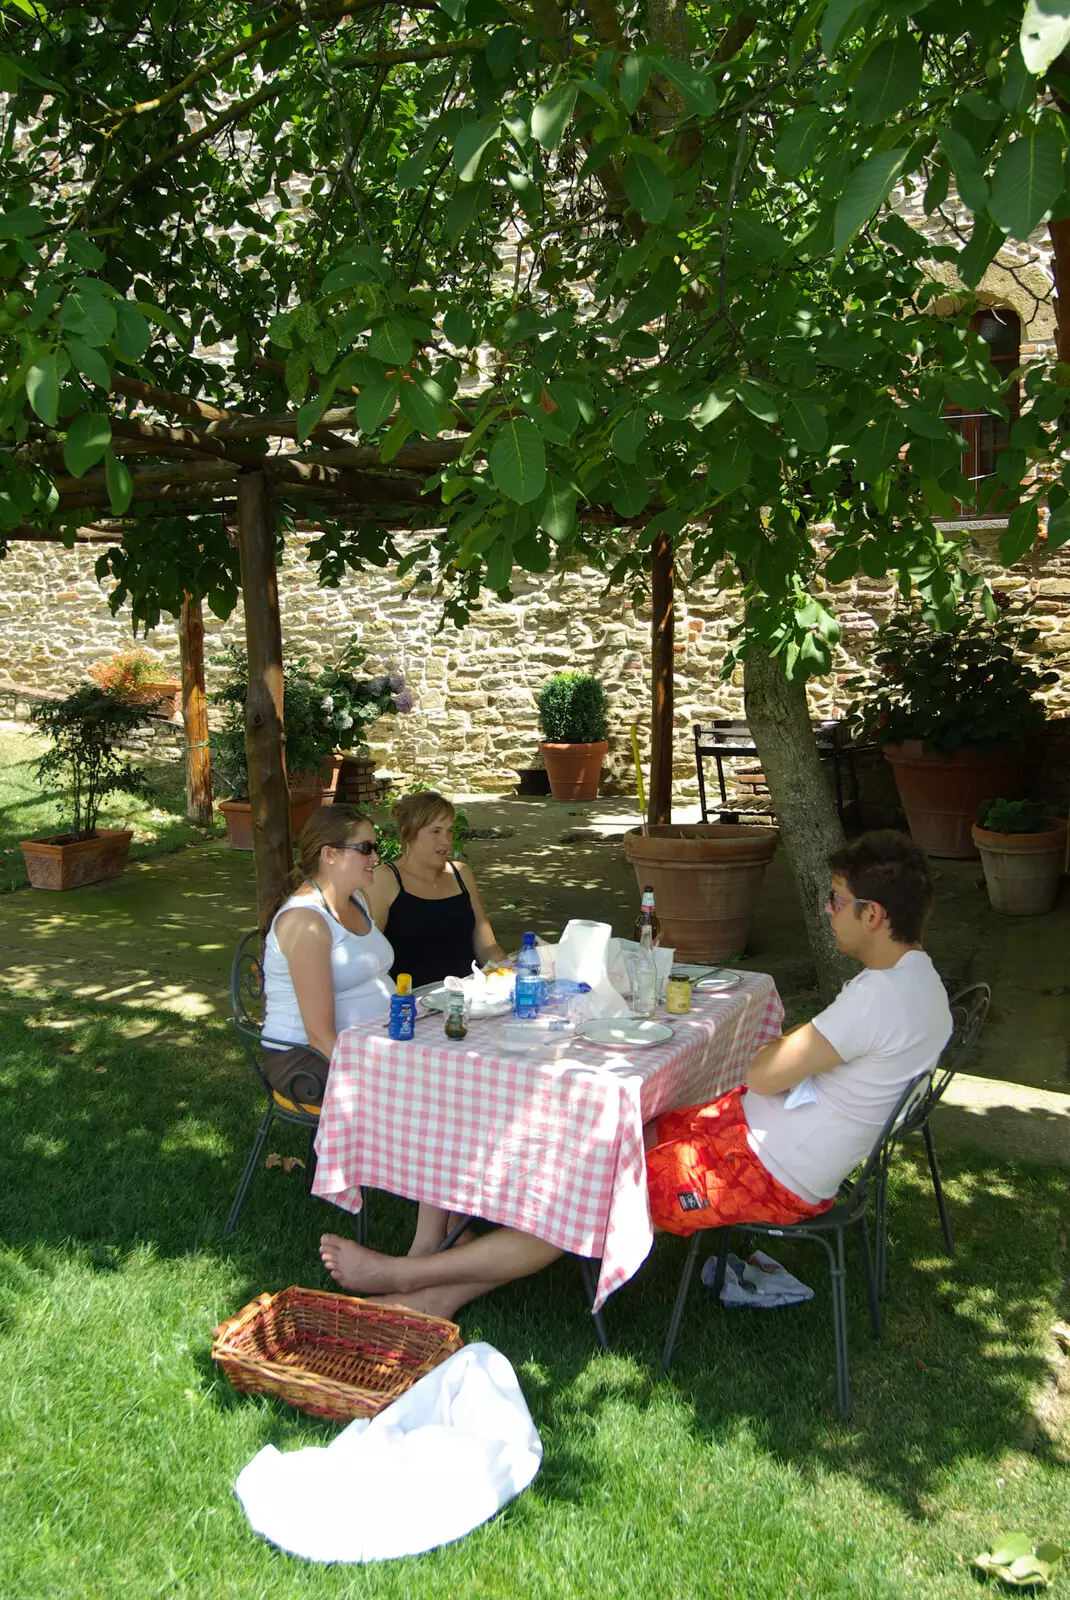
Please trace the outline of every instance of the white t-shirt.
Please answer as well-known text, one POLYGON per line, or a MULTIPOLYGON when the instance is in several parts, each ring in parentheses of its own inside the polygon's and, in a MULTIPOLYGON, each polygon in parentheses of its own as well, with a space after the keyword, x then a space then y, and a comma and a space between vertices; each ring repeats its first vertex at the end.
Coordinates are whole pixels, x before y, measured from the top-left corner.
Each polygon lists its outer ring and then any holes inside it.
POLYGON ((375 925, 363 895, 354 896, 369 921, 369 932, 361 936, 348 931, 315 896, 292 895, 275 914, 265 944, 263 968, 265 995, 264 1039, 287 1045, 307 1045, 308 1041, 287 960, 279 945, 276 930, 279 918, 297 908, 317 912, 326 922, 332 934, 331 964, 335 1003, 336 1033, 359 1022, 387 1015, 395 985, 388 972, 395 958, 391 944, 375 925))
POLYGON ((933 1070, 953 1027, 946 991, 927 953, 911 949, 889 969, 867 969, 846 983, 832 1004, 812 1019, 812 1025, 842 1057, 842 1063, 786 1093, 765 1096, 749 1090, 742 1099, 750 1146, 769 1172, 792 1192, 812 1204, 834 1197, 842 1181, 868 1154, 904 1088, 923 1071, 933 1070))

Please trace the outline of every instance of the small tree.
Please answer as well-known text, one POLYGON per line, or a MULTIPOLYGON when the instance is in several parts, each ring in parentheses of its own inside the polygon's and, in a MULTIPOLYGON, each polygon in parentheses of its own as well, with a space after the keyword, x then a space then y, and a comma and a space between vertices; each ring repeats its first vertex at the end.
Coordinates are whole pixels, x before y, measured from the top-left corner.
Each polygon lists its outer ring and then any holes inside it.
POLYGON ((117 791, 144 797, 150 790, 144 773, 124 759, 118 747, 123 739, 145 722, 145 709, 94 685, 81 686, 63 701, 42 703, 31 709, 31 720, 52 738, 52 746, 38 761, 35 771, 39 781, 57 778, 66 786, 73 815, 70 842, 95 836, 100 807, 106 796, 117 791))

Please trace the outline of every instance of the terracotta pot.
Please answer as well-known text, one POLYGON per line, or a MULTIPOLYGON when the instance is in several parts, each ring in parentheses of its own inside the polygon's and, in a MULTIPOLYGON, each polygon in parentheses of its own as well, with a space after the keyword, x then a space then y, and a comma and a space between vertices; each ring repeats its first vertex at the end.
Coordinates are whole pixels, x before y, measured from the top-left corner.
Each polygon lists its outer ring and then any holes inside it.
POLYGON ((601 778, 603 760, 608 750, 608 740, 595 743, 539 743, 539 751, 544 760, 552 796, 557 800, 590 801, 596 799, 601 778))
MULTIPOLYGON (((253 847, 251 804, 248 800, 233 799, 217 802, 217 807, 226 820, 228 847, 235 850, 251 851, 253 847)), ((303 794, 298 791, 291 791, 290 820, 291 839, 295 840, 309 818, 322 804, 322 793, 317 789, 303 794)))
POLYGON ((324 804, 333 803, 336 793, 340 772, 345 758, 339 753, 333 753, 323 758, 321 765, 320 774, 324 804))
POLYGON ((122 697, 132 704, 149 706, 154 713, 168 719, 174 718, 179 710, 181 698, 181 684, 174 680, 162 680, 145 684, 137 688, 122 691, 122 697))
POLYGON ((37 840, 20 842, 31 886, 38 889, 68 890, 120 875, 124 871, 132 837, 132 830, 98 829, 92 837, 66 842, 54 840, 37 840))
POLYGON ((1003 833, 972 826, 972 837, 980 853, 992 909, 1006 915, 1037 915, 1054 909, 1066 861, 1067 821, 1048 816, 1045 830, 1037 833, 1003 833))
POLYGON ((673 947, 681 961, 717 962, 745 951, 751 918, 765 872, 780 839, 776 828, 712 823, 651 825, 646 833, 634 828, 624 835, 625 854, 634 867, 640 891, 648 884, 653 888, 663 944, 673 947))
POLYGON ((900 798, 913 839, 931 856, 964 859, 977 855, 970 833, 979 804, 988 797, 1019 798, 1024 791, 1026 758, 1002 746, 984 752, 961 749, 948 758, 923 751, 921 741, 913 740, 884 747, 884 756, 892 766, 900 798))

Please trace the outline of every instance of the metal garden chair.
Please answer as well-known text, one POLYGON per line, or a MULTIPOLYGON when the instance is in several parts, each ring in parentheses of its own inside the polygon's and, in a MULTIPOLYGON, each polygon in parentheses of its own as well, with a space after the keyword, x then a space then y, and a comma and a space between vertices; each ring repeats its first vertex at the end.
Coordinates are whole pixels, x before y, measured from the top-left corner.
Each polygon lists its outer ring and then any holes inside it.
MULTIPOLYGON (((976 1043, 987 1016, 991 999, 991 989, 987 983, 978 983, 961 989, 951 999, 950 1004, 954 1025, 952 1034, 933 1072, 928 1092, 903 1120, 897 1131, 897 1142, 910 1133, 921 1132, 925 1145, 940 1222, 949 1256, 955 1252, 951 1225, 929 1122, 930 1114, 941 1099, 955 1073, 961 1069, 976 1043)), ((888 1167, 887 1161, 878 1174, 875 1189, 876 1268, 879 1294, 884 1297, 887 1279, 887 1213, 888 1167)))
MULTIPOLYGON (((316 1169, 315 1139, 319 1124, 319 1104, 305 1101, 311 1076, 307 1069, 299 1070, 292 1075, 286 1096, 272 1086, 263 1069, 261 1050, 264 1043, 262 1018, 264 991, 261 934, 256 929, 243 937, 236 950, 231 973, 232 1021, 246 1056, 266 1094, 267 1104, 224 1228, 224 1236, 229 1236, 235 1229, 248 1190, 266 1144, 272 1125, 277 1119, 308 1130, 308 1150, 305 1175, 307 1188, 310 1193, 316 1169)), ((367 1243, 366 1193, 365 1203, 355 1220, 357 1237, 360 1243, 367 1243)), ((317 1052, 313 1052, 322 1063, 322 1079, 318 1085, 321 1099, 330 1062, 317 1052)), ((282 1048, 291 1048, 281 1041, 272 1041, 282 1048)))
POLYGON ((904 1089, 862 1168, 841 1189, 834 1206, 824 1214, 793 1224, 741 1223, 715 1230, 699 1230, 692 1236, 679 1285, 662 1360, 662 1367, 668 1372, 674 1353, 697 1257, 704 1237, 714 1234, 719 1248, 716 1276, 712 1291, 718 1297, 723 1284, 732 1236, 736 1230, 769 1238, 801 1238, 820 1243, 826 1251, 830 1270, 838 1410, 841 1417, 848 1418, 852 1411, 848 1348, 845 1240, 846 1229, 853 1228, 859 1240, 873 1338, 880 1340, 883 1330, 866 1215, 870 1190, 885 1169, 887 1157, 918 1105, 924 1102, 929 1086, 929 1073, 921 1074, 904 1089))

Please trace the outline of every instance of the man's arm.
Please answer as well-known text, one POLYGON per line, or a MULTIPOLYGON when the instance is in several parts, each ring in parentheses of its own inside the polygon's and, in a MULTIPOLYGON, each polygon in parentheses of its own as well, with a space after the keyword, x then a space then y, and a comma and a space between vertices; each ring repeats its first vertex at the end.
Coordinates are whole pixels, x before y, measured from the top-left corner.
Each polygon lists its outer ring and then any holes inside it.
POLYGON ((812 1023, 808 1022, 763 1046, 751 1061, 746 1077, 746 1087, 760 1094, 771 1095, 790 1089, 806 1077, 820 1074, 842 1063, 842 1058, 812 1023))

